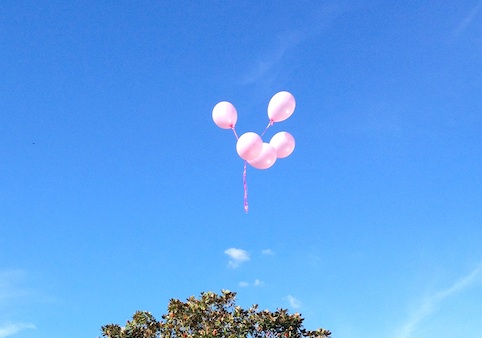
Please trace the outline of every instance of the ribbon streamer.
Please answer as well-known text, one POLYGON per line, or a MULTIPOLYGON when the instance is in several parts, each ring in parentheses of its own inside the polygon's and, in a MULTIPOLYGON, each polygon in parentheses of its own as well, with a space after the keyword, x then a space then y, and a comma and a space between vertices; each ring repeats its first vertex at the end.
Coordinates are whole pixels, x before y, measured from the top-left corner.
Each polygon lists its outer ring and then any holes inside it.
MULTIPOLYGON (((248 202, 247 179, 247 161, 244 161, 244 167, 242 176, 243 178, 244 199, 244 206, 245 212, 247 215, 249 207, 248 202)), ((239 138, 235 130, 235 128, 234 126, 231 128, 237 140, 239 139, 239 138)))
POLYGON ((244 161, 243 179, 244 197, 244 206, 245 212, 247 215, 248 211, 248 195, 246 174, 247 172, 247 161, 244 161))

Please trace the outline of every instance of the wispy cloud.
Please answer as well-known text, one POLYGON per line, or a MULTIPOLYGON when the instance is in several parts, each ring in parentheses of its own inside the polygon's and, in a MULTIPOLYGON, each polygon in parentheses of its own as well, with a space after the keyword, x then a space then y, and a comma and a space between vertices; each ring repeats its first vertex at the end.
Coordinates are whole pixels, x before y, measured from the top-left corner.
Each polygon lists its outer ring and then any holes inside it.
POLYGON ((420 327, 422 323, 429 315, 435 311, 440 304, 446 299, 468 288, 477 282, 482 280, 482 262, 479 266, 467 275, 463 277, 447 289, 440 290, 424 300, 418 308, 413 313, 408 320, 398 331, 397 338, 406 338, 413 337, 415 331, 420 327))
POLYGON ((5 323, 7 324, 0 325, 0 338, 10 337, 17 334, 22 331, 32 329, 36 329, 36 326, 32 324, 28 323, 5 323))
POLYGON ((224 253, 228 255, 230 258, 229 263, 228 261, 228 266, 232 268, 236 268, 242 263, 250 260, 250 256, 249 256, 248 252, 242 249, 234 248, 230 248, 224 251, 224 253))
POLYGON ((16 284, 25 278, 26 272, 20 269, 13 269, 9 270, 4 270, 0 271, 0 303, 7 301, 9 299, 25 296, 29 293, 28 292, 19 288, 16 284))
POLYGON ((270 51, 268 54, 261 57, 256 61, 254 65, 244 76, 241 82, 243 84, 250 84, 255 82, 266 76, 268 74, 276 67, 279 65, 284 58, 287 52, 291 50, 298 44, 300 39, 299 34, 295 33, 286 33, 280 35, 277 40, 277 45, 274 50, 270 51))
POLYGON ((322 4, 312 8, 304 13, 300 13, 304 18, 298 26, 291 27, 287 26, 282 28, 287 30, 278 33, 272 46, 267 46, 267 51, 259 57, 242 78, 241 84, 252 84, 262 79, 274 81, 279 77, 279 75, 286 72, 286 68, 282 67, 287 55, 291 53, 294 49, 304 42, 327 28, 336 17, 338 17, 343 10, 337 3, 332 4, 322 4))
POLYGON ((255 286, 253 287, 258 287, 263 285, 264 283, 264 282, 258 279, 255 279, 253 283, 254 284, 251 284, 245 281, 240 281, 238 285, 241 287, 247 287, 251 285, 255 286))
POLYGON ((284 300, 286 300, 288 302, 291 308, 297 309, 301 307, 301 303, 298 299, 291 295, 289 295, 284 298, 284 300))
MULTIPOLYGON (((12 269, 8 270, 0 270, 0 306, 5 307, 11 306, 14 299, 24 297, 30 294, 29 292, 19 287, 18 284, 25 279, 26 273, 24 270, 18 269, 12 269)), ((17 334, 22 331, 36 328, 34 324, 29 323, 9 322, 0 323, 0 338, 10 337, 17 334)))
POLYGON ((263 251, 262 249, 262 254, 265 255, 274 255, 274 252, 270 249, 264 249, 263 251))
POLYGON ((452 38, 454 38, 458 36, 464 32, 470 25, 476 17, 482 10, 482 2, 479 2, 476 6, 472 8, 470 12, 466 15, 462 21, 460 21, 458 25, 452 33, 452 38))

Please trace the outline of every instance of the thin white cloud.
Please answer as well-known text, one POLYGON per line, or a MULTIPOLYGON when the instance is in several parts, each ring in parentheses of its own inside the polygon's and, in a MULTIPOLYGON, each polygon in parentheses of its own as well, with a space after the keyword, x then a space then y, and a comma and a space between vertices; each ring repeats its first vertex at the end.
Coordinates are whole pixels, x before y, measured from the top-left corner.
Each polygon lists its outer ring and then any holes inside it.
POLYGON ((452 35, 453 39, 465 31, 470 25, 473 21, 476 16, 482 11, 482 2, 479 2, 467 15, 459 24, 454 31, 452 35))
POLYGON ((28 323, 4 323, 6 324, 0 325, 0 338, 10 337, 17 334, 22 331, 30 329, 36 329, 35 325, 28 323))
POLYGON ((236 268, 242 263, 250 260, 250 256, 249 256, 248 252, 242 249, 232 248, 227 249, 223 252, 228 255, 230 258, 229 263, 228 261, 228 266, 232 268, 236 268))
POLYGON ((274 252, 270 249, 264 249, 263 251, 262 249, 262 254, 265 255, 274 255, 274 252))
POLYGON ((482 262, 478 267, 468 274, 460 279, 450 287, 446 289, 437 292, 425 299, 422 303, 413 313, 408 320, 397 332, 396 338, 406 338, 413 337, 416 330, 420 327, 422 323, 429 315, 435 311, 437 307, 446 299, 470 287, 477 282, 482 281, 482 262))
MULTIPOLYGON (((5 307, 10 306, 15 299, 28 296, 29 292, 18 287, 18 284, 26 277, 26 271, 19 269, 0 270, 0 306, 5 307)), ((10 337, 17 334, 22 331, 36 328, 34 324, 29 323, 9 322, 0 323, 0 338, 10 337)))
POLYGON ((257 59, 255 64, 251 66, 251 69, 242 77, 241 84, 251 84, 257 82, 261 79, 275 81, 282 74, 286 72, 285 67, 282 67, 288 54, 301 44, 310 38, 318 34, 328 27, 331 23, 344 10, 337 4, 324 4, 314 6, 312 9, 299 14, 305 17, 301 20, 302 24, 297 27, 286 26, 284 31, 279 33, 276 37, 276 41, 272 45, 268 46, 266 51, 257 59))
POLYGON ((259 286, 263 285, 263 282, 261 280, 257 279, 255 279, 254 284, 254 286, 259 286))
POLYGON ((18 288, 17 285, 20 281, 24 279, 26 274, 24 270, 18 269, 13 269, 11 270, 4 270, 0 271, 0 303, 4 302, 10 299, 21 297, 28 295, 28 292, 24 290, 18 288))
POLYGON ((298 299, 291 295, 289 295, 285 297, 284 300, 286 300, 292 308, 297 309, 301 307, 301 303, 298 299))
POLYGON ((244 77, 241 82, 243 84, 251 84, 256 82, 260 79, 264 77, 274 69, 277 66, 281 63, 287 51, 292 50, 298 43, 299 39, 296 33, 288 34, 279 37, 277 46, 263 57, 258 60, 253 68, 244 77))
POLYGON ((251 284, 245 281, 240 281, 238 285, 241 287, 247 287, 253 285, 251 286, 257 287, 261 286, 265 283, 264 282, 258 279, 255 279, 253 283, 254 284, 251 284))

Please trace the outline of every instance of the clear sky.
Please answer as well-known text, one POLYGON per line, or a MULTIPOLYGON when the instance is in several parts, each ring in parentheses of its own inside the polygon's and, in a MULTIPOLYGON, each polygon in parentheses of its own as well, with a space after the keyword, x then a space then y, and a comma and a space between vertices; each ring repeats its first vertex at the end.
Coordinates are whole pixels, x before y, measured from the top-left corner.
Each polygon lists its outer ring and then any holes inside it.
POLYGON ((0 337, 76 338, 97 337, 103 324, 124 322, 137 310, 149 310, 158 318, 166 311, 168 300, 224 289, 238 292, 238 304, 247 307, 254 303, 272 310, 281 307, 304 315, 306 328, 327 327, 336 338, 369 337, 386 338, 482 337, 482 1, 253 1, 38 1, 4 0, 0 2, 0 337), (278 131, 289 131, 297 141, 294 153, 267 170, 247 169, 250 213, 243 213, 242 160, 236 155, 234 134, 213 124, 211 113, 215 103, 226 99, 238 109, 237 133, 262 132, 268 123, 267 106, 270 98, 282 89, 291 92, 298 102, 293 116, 267 130, 265 142, 278 131))

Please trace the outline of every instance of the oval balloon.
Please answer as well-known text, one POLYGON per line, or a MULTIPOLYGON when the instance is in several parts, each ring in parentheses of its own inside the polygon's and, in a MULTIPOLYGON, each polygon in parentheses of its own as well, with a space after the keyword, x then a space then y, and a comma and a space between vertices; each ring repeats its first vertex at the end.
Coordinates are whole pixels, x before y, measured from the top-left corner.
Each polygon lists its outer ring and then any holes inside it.
POLYGON ((269 102, 268 107, 268 116, 271 122, 280 122, 285 120, 290 117, 293 113, 295 109, 296 103, 294 98, 292 94, 286 91, 282 91, 277 93, 273 96, 269 102))
POLYGON ((277 154, 277 158, 284 158, 289 156, 293 151, 295 147, 295 139, 290 133, 282 131, 283 132, 279 132, 272 137, 269 143, 276 150, 277 154))
POLYGON ((260 169, 267 169, 269 168, 276 162, 277 156, 276 150, 269 144, 267 143, 263 143, 262 145, 262 149, 259 155, 253 160, 248 160, 248 163, 255 168, 260 169))
POLYGON ((261 153, 263 145, 263 141, 259 135, 253 132, 247 132, 242 135, 239 138, 236 145, 236 149, 239 156, 243 159, 248 161, 253 160, 261 153))
POLYGON ((234 127, 237 121, 237 113, 236 109, 232 103, 225 101, 223 101, 216 104, 212 112, 212 116, 213 120, 217 126, 223 129, 230 129, 234 127))

